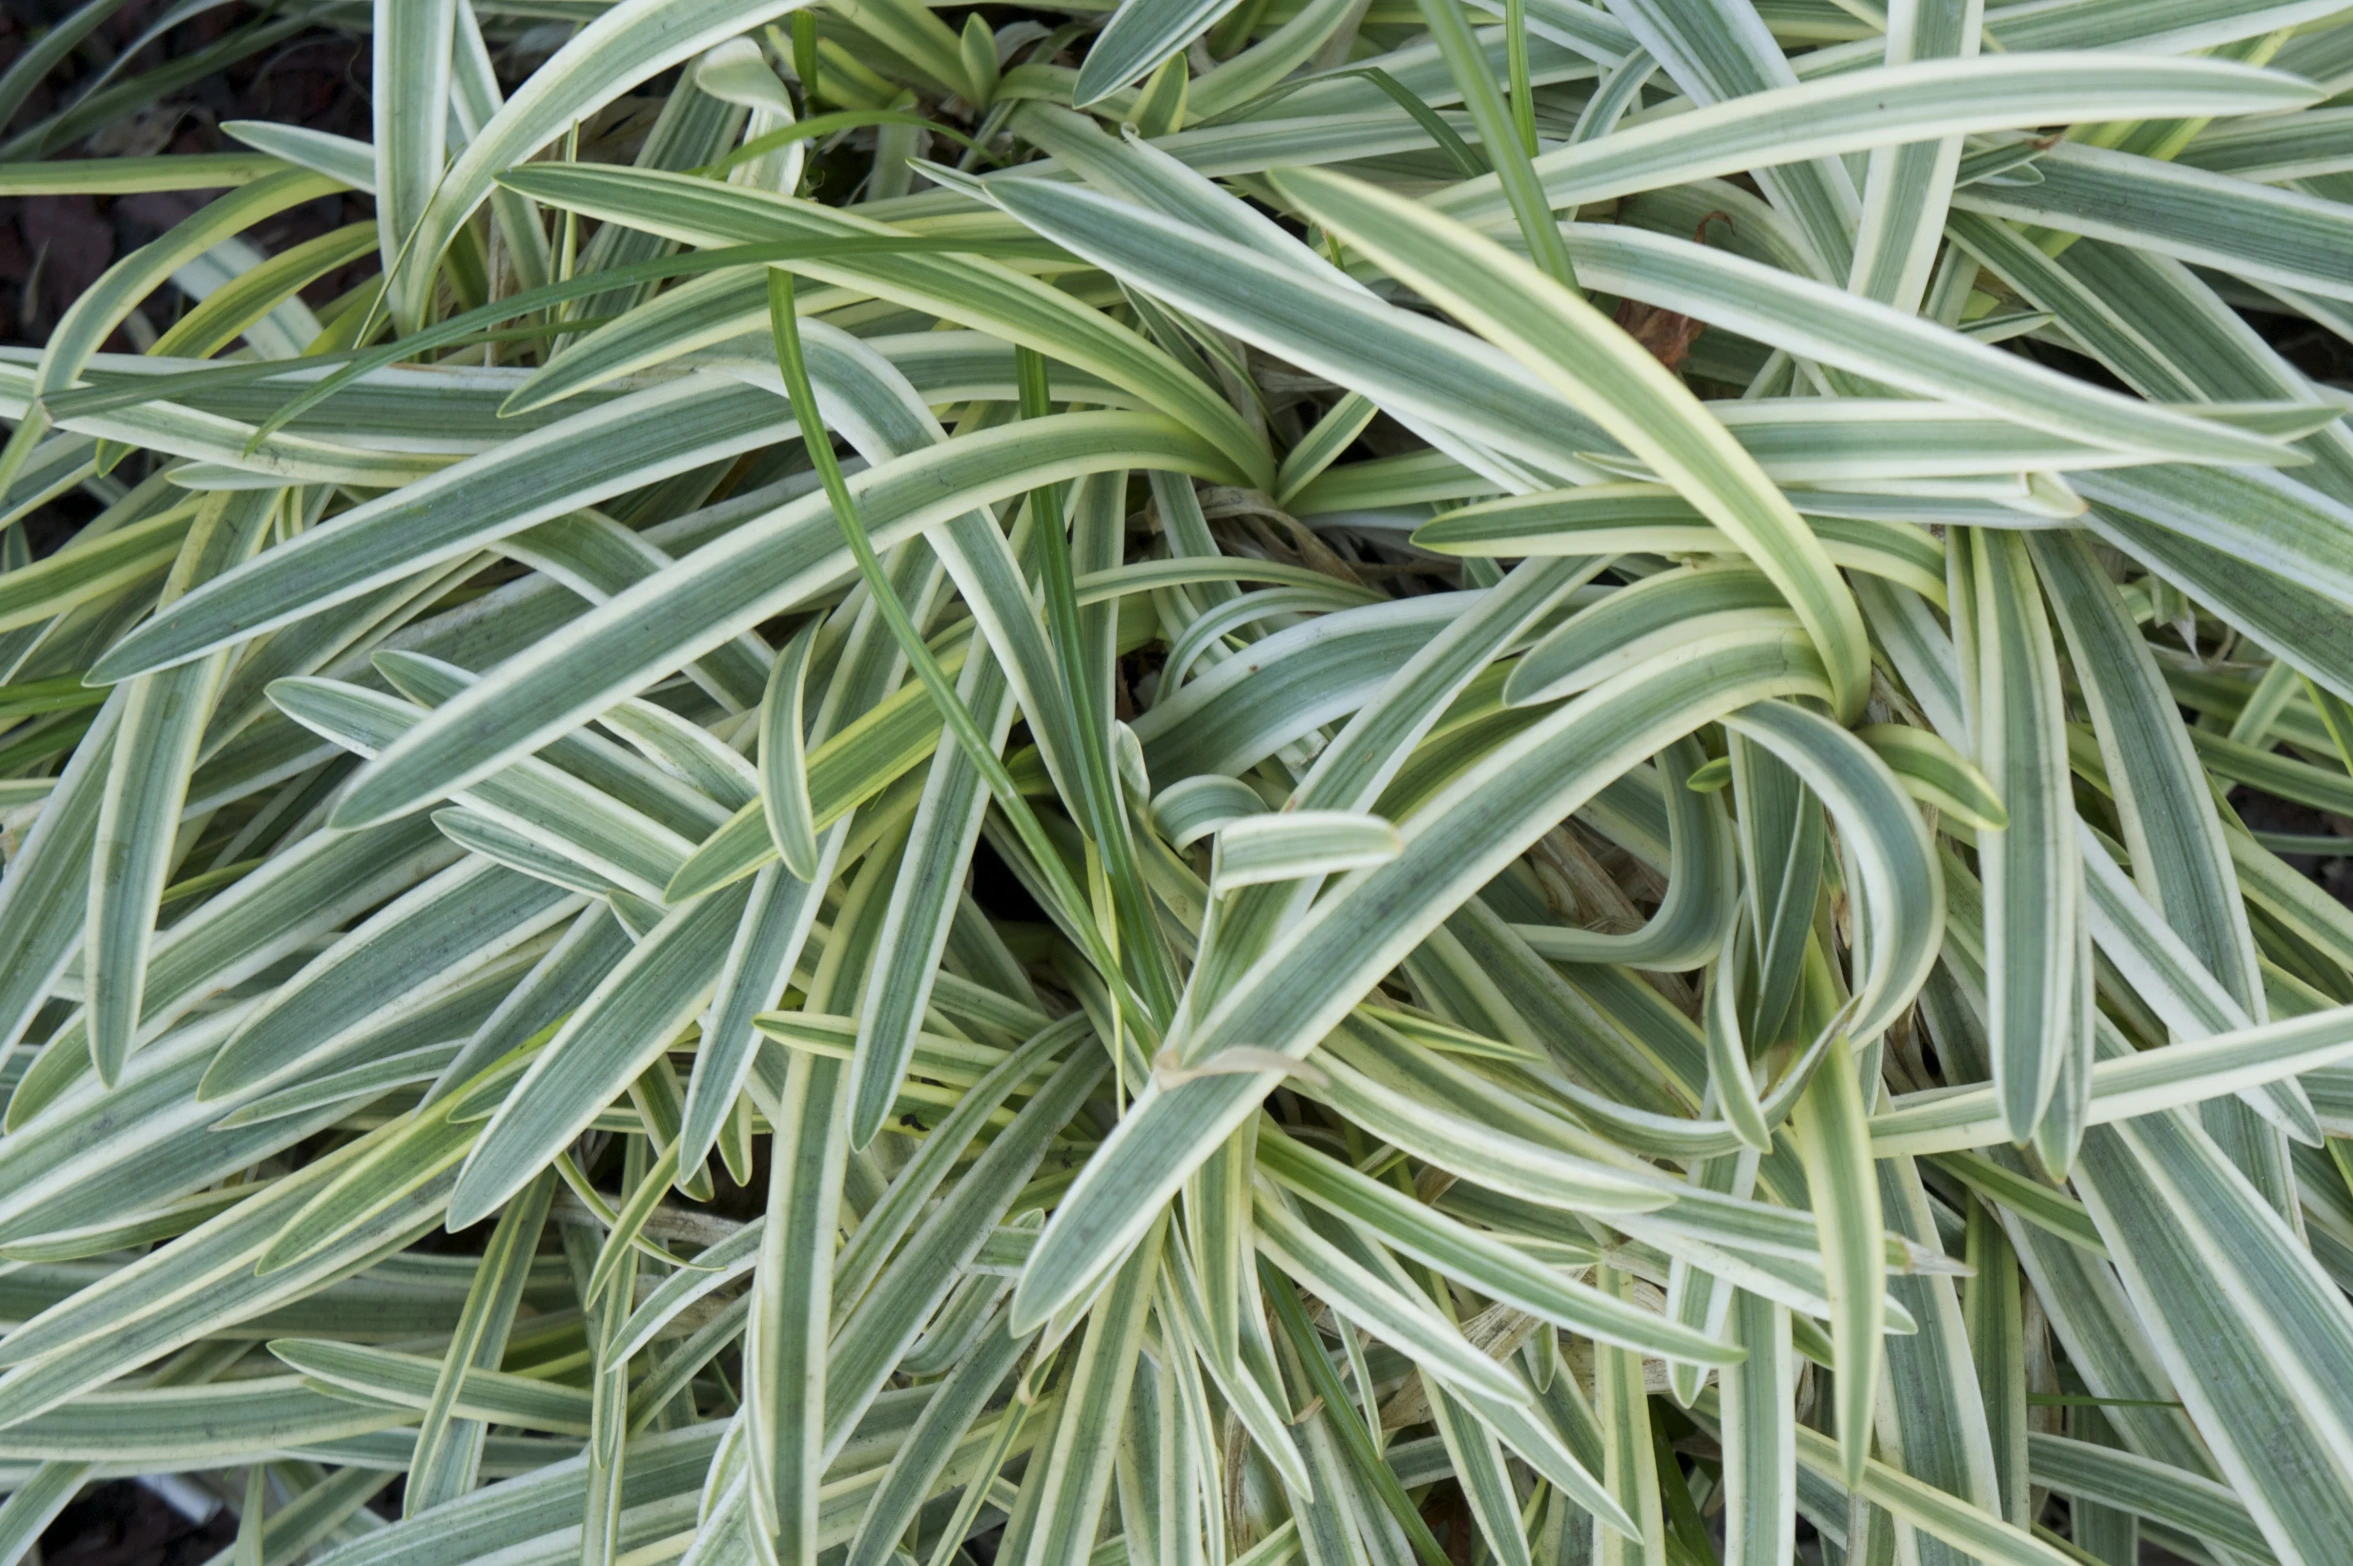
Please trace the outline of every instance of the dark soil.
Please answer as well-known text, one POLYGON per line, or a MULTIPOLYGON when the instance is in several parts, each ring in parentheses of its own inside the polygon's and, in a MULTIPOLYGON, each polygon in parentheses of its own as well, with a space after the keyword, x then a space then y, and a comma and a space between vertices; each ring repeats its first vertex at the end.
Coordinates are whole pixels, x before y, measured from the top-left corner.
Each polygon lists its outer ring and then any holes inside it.
MULTIPOLYGON (((313 29, 300 33, 161 98, 82 140, 44 149, 50 158, 245 151, 219 130, 220 122, 251 119, 293 124, 363 140, 371 138, 371 58, 367 36, 313 29)), ((71 195, 0 199, 0 343, 40 347, 71 304, 108 266, 183 221, 217 193, 184 191, 105 196, 71 195)), ((175 27, 125 60, 171 0, 130 0, 45 79, 0 132, 0 144, 31 131, 72 104, 112 68, 116 82, 209 48, 267 17, 269 5, 226 4, 175 27)), ((373 205, 365 195, 326 196, 258 225, 248 237, 272 253, 369 216, 373 205)), ((8 0, 0 6, 0 73, 55 22, 79 8, 83 0, 8 0)), ((79 495, 66 497, 28 520, 28 540, 37 556, 62 543, 95 509, 79 495)), ((304 291, 312 304, 334 298, 376 264, 369 257, 304 291)), ((145 306, 148 325, 162 332, 184 301, 167 287, 145 306)), ((107 349, 132 352, 126 332, 118 330, 107 349)))
POLYGON ((65 1508, 41 1537, 39 1554, 44 1566, 195 1566, 232 1546, 237 1530, 235 1517, 224 1506, 203 1523, 194 1522, 147 1487, 127 1479, 93 1485, 65 1508))
MULTIPOLYGON (((78 145, 49 149, 49 157, 243 151, 217 128, 223 120, 254 119, 296 124, 363 140, 370 138, 370 53, 366 36, 318 31, 302 33, 153 103, 78 145)), ((113 262, 201 208, 210 192, 146 193, 113 197, 59 196, 0 201, 0 341, 39 345, 67 306, 113 262)), ((165 0, 132 0, 97 30, 40 86, 1 133, 11 136, 31 129, 65 107, 112 65, 117 80, 217 44, 268 9, 248 4, 227 4, 178 26, 123 65, 115 62, 168 6, 165 0)), ((337 195, 286 214, 252 236, 274 251, 368 215, 366 197, 337 195)), ((0 8, 0 71, 52 23, 78 8, 81 0, 11 0, 0 8)), ((331 297, 345 285, 330 276, 317 298, 331 297)))

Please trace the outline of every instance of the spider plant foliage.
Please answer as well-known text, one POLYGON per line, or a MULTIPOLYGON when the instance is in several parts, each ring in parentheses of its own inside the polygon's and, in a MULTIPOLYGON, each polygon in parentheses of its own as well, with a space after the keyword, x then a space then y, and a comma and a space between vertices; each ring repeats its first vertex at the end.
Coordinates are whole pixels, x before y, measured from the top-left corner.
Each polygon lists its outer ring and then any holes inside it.
MULTIPOLYGON (((312 25, 371 31, 374 142, 243 121, 219 154, 81 157, 86 139, 174 83, 123 68, 0 146, 0 194, 194 192, 192 215, 103 274, 36 349, 0 350, 0 1089, 0 1562, 20 1558, 87 1479, 178 1472, 239 1508, 239 1562, 1115 1566, 2132 1566, 2149 1544, 2209 1566, 2344 1562, 2353 1504, 2353 917, 2292 861, 2337 841, 2251 828, 2234 799, 2353 815, 2353 436, 2346 399, 2273 348, 2352 335, 2353 66, 2345 0, 1148 0, 944 11, 912 0, 382 0, 287 7, 208 46, 211 69, 312 25), (312 238, 292 221, 347 191, 373 216, 312 238)), ((91 0, 0 81, 4 115, 117 4, 91 0)))

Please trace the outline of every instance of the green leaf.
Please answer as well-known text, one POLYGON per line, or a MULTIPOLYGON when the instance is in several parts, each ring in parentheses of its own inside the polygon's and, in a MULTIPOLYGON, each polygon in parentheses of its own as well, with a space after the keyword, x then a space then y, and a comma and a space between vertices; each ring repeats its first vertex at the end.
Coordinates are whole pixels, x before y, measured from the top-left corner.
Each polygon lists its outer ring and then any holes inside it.
POLYGON ((1072 93, 1073 105, 1082 109, 1130 85, 1192 39, 1219 21, 1240 0, 1123 0, 1087 52, 1072 93))
MULTIPOLYGON (((422 1409, 433 1395, 438 1367, 430 1360, 380 1349, 316 1340, 278 1339, 268 1345, 270 1353, 309 1381, 356 1394, 359 1401, 422 1409)), ((586 1434, 590 1399, 579 1390, 485 1369, 468 1370, 457 1390, 452 1409, 466 1417, 565 1433, 586 1434)))
POLYGON ((1772 750, 1828 807, 1854 863, 1853 877, 1860 881, 1869 933, 1861 944, 1867 960, 1853 977, 1852 1009, 1842 1026, 1853 1040, 1869 1042, 1908 1008, 1932 965, 1943 934, 1942 878, 1926 831, 1894 775, 1869 748, 1833 724, 1792 704, 1768 701, 1726 716, 1727 728, 1772 750))
MULTIPOLYGON (((112 1086, 130 1053, 138 1025, 161 896, 170 872, 175 837, 197 751, 227 660, 216 658, 142 678, 128 692, 96 829, 84 969, 91 1054, 100 1081, 112 1086)), ((278 500, 273 491, 218 499, 191 526, 163 593, 167 602, 256 551, 278 500)))
POLYGON ((187 661, 396 581, 628 488, 768 443, 789 427, 789 414, 770 397, 739 384, 697 378, 595 407, 349 511, 190 594, 172 620, 152 622, 108 652, 91 673, 105 682, 187 661))
POLYGON ((1795 1138, 1814 1200, 1822 1239, 1822 1260, 1832 1308, 1831 1333, 1837 1371, 1837 1451, 1840 1475, 1850 1487, 1862 1481, 1869 1462, 1873 1413, 1882 1371, 1881 1205, 1852 1053, 1836 1036, 1797 1110, 1795 1138))
MULTIPOLYGON (((2119 57, 2052 50, 1915 61, 1804 82, 1716 94, 1690 113, 1635 126, 1548 152, 1535 161, 1547 198, 1558 208, 1755 168, 1763 152, 1776 164, 1989 131, 2111 119, 2149 105, 2180 103, 2179 113, 2259 114, 2297 109, 2311 102, 2309 87, 2293 77, 2227 61, 2119 57)), ((1450 215, 1490 228, 1506 214, 1500 190, 1493 182, 1476 182, 1449 191, 1438 205, 1450 215)))
POLYGON ((1780 494, 1658 364, 1573 296, 1541 281, 1520 262, 1407 203, 1312 170, 1278 176, 1277 186, 1307 210, 1463 317, 1662 473, 1774 581, 1820 645, 1841 709, 1859 708, 1860 617, 1828 559, 1780 494), (1486 287, 1468 292, 1475 277, 1486 287))
MULTIPOLYGON (((1612 747, 1633 742, 1645 754, 1716 714, 1772 691, 1826 690, 1811 655, 1776 633, 1685 650, 1565 705, 1447 786, 1400 828, 1407 850, 1384 867, 1355 873, 1326 894, 1311 918, 1293 926, 1189 1041, 1193 1058, 1207 1057, 1230 1040, 1303 1054, 1335 1024, 1375 975, 1396 963, 1442 920, 1449 885, 1465 896, 1524 845, 1601 787, 1611 769, 1612 747), (1370 927, 1354 910, 1382 908, 1370 927)), ((1015 1296, 1016 1323, 1042 1319, 1101 1274, 1102 1250, 1140 1233, 1151 1212, 1246 1115, 1274 1080, 1264 1071, 1242 1076, 1212 1075, 1146 1098, 1121 1124, 1058 1209, 1015 1296)))
POLYGON ((0 74, 0 194, 181 207, 91 282, 52 244, 32 342, 0 356, 0 1084, 0 1557, 28 1551, 85 1483, 225 1474, 239 1566, 445 1566, 486 1557, 622 1566, 1310 1566, 1782 1566, 1806 1549, 1851 1564, 2336 1561, 2352 1531, 2353 919, 2301 865, 2353 856, 2246 803, 2353 812, 2353 436, 2318 340, 2352 333, 2353 37, 2346 0, 1420 0, 1165 0, 949 15, 911 0, 453 0, 236 9, 76 0, 0 74), (229 121, 248 153, 150 153, 203 80, 264 75, 324 17, 370 53, 369 133, 229 121))
POLYGON ((1933 731, 1901 724, 1882 724, 1862 726, 1855 734, 1887 765, 1908 794, 1979 831, 1999 831, 2007 827, 2008 815, 1991 781, 1967 757, 1933 731))
MULTIPOLYGON (((807 275, 941 314, 1104 377, 1195 430, 1244 474, 1271 482, 1272 464, 1232 409, 1161 351, 1044 285, 999 264, 978 259, 912 254, 832 263, 816 258, 796 266, 807 275)), ((809 203, 644 171, 548 167, 510 172, 503 183, 550 205, 651 229, 683 242, 708 245, 776 238, 780 234, 823 240, 896 231, 809 203)))
POLYGON ((2348 274, 2342 242, 2350 219, 2338 203, 2154 159, 2071 142, 2055 147, 2035 164, 2043 179, 2030 186, 1973 185, 1954 196, 1956 207, 2122 243, 2259 282, 2303 290, 2328 298, 2353 297, 2353 274, 2348 274))
POLYGON ((501 1206, 634 1080, 709 998, 727 949, 725 937, 743 916, 744 894, 723 890, 674 910, 606 977, 533 1060, 471 1148, 449 1198, 451 1227, 467 1228, 501 1206))
POLYGON ((566 889, 514 873, 478 858, 454 866, 391 904, 325 953, 234 1033, 215 1058, 198 1090, 201 1097, 218 1099, 273 1085, 337 1059, 344 1043, 437 991, 579 910, 579 900, 566 889))
POLYGON ((1249 815, 1228 821, 1217 833, 1210 883, 1212 896, 1246 886, 1327 876, 1386 863, 1401 851, 1402 845, 1391 823, 1364 813, 1334 811, 1288 812, 1266 815, 1249 815))
MULTIPOLYGON (((576 620, 562 635, 508 661, 496 674, 437 710, 345 797, 338 814, 355 822, 395 813, 419 799, 447 793, 608 704, 601 690, 581 685, 582 655, 591 653, 601 684, 617 697, 834 582, 850 563, 822 494, 784 505, 770 526, 739 530, 576 620), (484 707, 498 711, 497 740, 472 727, 484 707), (536 683, 568 693, 560 706, 552 705, 536 683), (643 616, 639 606, 667 605, 643 616)), ((861 512, 880 551, 992 498, 1025 492, 1043 482, 1116 467, 1164 465, 1226 475, 1231 469, 1193 437, 1154 415, 1081 412, 1032 421, 917 451, 852 478, 861 512)))
POLYGON ((402 235, 402 265, 391 275, 393 315, 405 332, 420 323, 445 249, 461 225, 492 192, 494 180, 631 87, 727 39, 793 9, 798 0, 688 0, 684 6, 648 0, 623 0, 577 33, 471 134, 463 151, 440 178, 413 227, 402 235))
MULTIPOLYGON (((411 234, 416 233, 444 173, 445 136, 450 117, 437 109, 448 100, 459 0, 427 0, 421 4, 375 6, 372 96, 375 150, 374 190, 383 270, 388 277, 398 275, 411 234)), ((430 268, 432 255, 420 256, 415 264, 430 268)))
POLYGON ((1258 1157, 1284 1185, 1332 1213, 1368 1226, 1384 1241, 1496 1298, 1584 1335, 1632 1349, 1707 1364, 1733 1363, 1738 1350, 1664 1321, 1583 1286, 1567 1284, 1508 1245, 1470 1229, 1274 1131, 1262 1127, 1258 1157))
MULTIPOLYGON (((2353 1047, 2353 1011, 2335 1009, 2097 1062, 2091 1067, 2087 1124, 2096 1126, 2202 1102, 2304 1073, 2343 1058, 2341 1052, 2353 1047)), ((1989 1145, 2004 1138, 2005 1126, 1990 1088, 1974 1087, 1932 1093, 1926 1102, 1899 1101, 1872 1120, 1871 1135, 1878 1154, 1923 1153, 1989 1145)))
POLYGON ((1981 530, 1968 543, 1974 579, 1968 590, 1976 613, 1967 642, 1976 665, 1975 699, 1971 705, 1979 765, 2001 794, 2009 824, 1981 836, 1985 882, 1989 1045, 2010 1137, 2021 1143, 2039 1135, 2053 1100, 2069 1058, 2090 1049, 2079 1011, 2078 935, 2082 889, 2080 862, 2071 850, 2073 808, 2065 740, 2063 699, 2053 637, 2025 545, 2013 536, 1981 530))
POLYGON ((818 879, 818 852, 804 743, 804 682, 814 635, 814 625, 796 636, 777 657, 761 705, 759 797, 773 843, 788 872, 803 883, 818 879))

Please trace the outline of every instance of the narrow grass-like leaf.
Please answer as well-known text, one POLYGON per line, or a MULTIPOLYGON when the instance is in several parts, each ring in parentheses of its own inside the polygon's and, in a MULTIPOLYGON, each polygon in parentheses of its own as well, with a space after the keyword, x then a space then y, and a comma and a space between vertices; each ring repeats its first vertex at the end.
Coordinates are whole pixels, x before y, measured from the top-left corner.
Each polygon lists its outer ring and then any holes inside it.
POLYGON ((1981 531, 1969 541, 1977 621, 1970 641, 1977 663, 1976 721, 1980 764, 2003 798, 2009 825, 1986 836, 1987 952, 1991 1050, 2011 1138, 2023 1142, 2037 1134, 2069 1054, 2090 1048, 2077 1019, 2076 937, 2081 895, 2081 865, 2071 850, 2072 824, 2062 702, 2054 642, 2024 545, 2007 535, 1981 531))
POLYGON ((632 1081, 708 998, 745 900, 740 892, 720 891, 672 912, 605 980, 538 1055, 472 1147, 450 1198, 451 1224, 467 1228, 504 1203, 632 1081))
POLYGON ((789 873, 801 882, 815 881, 818 870, 818 844, 814 827, 804 743, 804 682, 814 634, 814 625, 787 644, 774 665, 761 703, 760 756, 760 800, 771 838, 789 873))
POLYGON ((1837 1360, 1838 1465, 1849 1486, 1859 1482, 1869 1459, 1873 1413, 1882 1369, 1881 1206, 1851 1051, 1835 1039, 1798 1109, 1796 1139, 1816 1205, 1823 1246, 1822 1259, 1833 1306, 1832 1339, 1837 1360))
POLYGON ((80 292, 52 246, 43 342, 0 352, 0 1314, 0 1556, 22 1552, 89 1480, 227 1472, 238 1565, 445 1566, 462 1558, 638 1566, 1392 1566, 1915 1565, 2335 1561, 2353 1528, 2353 1158, 2353 919, 2301 865, 2342 847, 2275 814, 2353 811, 2353 439, 2315 338, 2353 333, 2349 0, 1247 0, 940 16, 912 0, 306 5, 245 19, 187 0, 124 32, 115 0, 78 0, 0 76, 0 193, 184 207, 80 292), (370 51, 373 134, 230 119, 253 153, 149 154, 161 106, 242 82, 324 23, 370 51))
POLYGON ((1523 264, 1408 204, 1312 170, 1280 175, 1277 185, 1310 212, 1463 316, 1543 380, 1574 401, 1669 479, 1773 579, 1817 640, 1842 710, 1859 706, 1860 617, 1832 565, 1783 497, 1696 406, 1684 400, 1654 360, 1603 326, 1597 314, 1554 285, 1548 290, 1523 264), (1505 307, 1514 298, 1526 298, 1525 308, 1505 307))

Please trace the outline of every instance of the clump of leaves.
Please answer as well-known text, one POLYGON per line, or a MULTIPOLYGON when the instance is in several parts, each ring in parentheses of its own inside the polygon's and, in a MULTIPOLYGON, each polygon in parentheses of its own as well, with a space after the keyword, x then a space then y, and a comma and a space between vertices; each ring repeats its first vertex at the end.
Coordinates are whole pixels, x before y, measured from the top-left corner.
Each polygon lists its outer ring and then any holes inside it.
MULTIPOLYGON (((89 1477, 177 1471, 240 1507, 239 1560, 1278 1566, 1950 1563, 2341 1562, 2353 1493, 2353 917, 2283 859, 2336 843, 2249 829, 2229 790, 2353 813, 2353 442, 2342 399, 2269 344, 2352 331, 2353 8, 2333 0, 1415 0, 1155 0, 944 15, 906 0, 377 0, 372 146, 289 125, 229 124, 243 153, 63 157, 143 98, 128 74, 10 140, 0 192, 220 191, 80 297, 41 350, 0 354, 0 792, 12 833, 1 896, 0 1553, 13 1561, 89 1477), (376 220, 269 250, 277 215, 341 189, 372 192, 376 220), (96 516, 39 560, 23 521, 70 491, 96 516)), ((92 0, 0 83, 10 109, 116 2, 92 0)))

